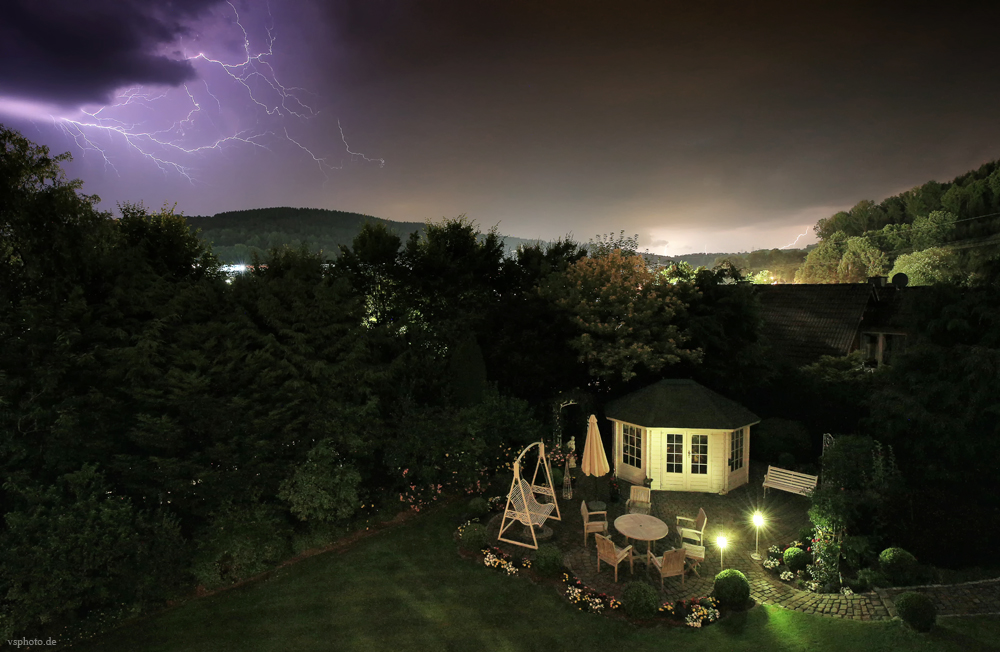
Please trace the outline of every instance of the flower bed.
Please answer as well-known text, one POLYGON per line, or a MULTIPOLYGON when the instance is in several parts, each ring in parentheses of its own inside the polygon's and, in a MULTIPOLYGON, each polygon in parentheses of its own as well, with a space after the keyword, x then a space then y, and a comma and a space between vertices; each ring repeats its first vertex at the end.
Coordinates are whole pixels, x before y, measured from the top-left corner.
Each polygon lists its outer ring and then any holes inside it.
POLYGON ((570 572, 564 572, 562 582, 568 585, 564 595, 580 610, 595 613, 621 609, 621 602, 603 593, 599 593, 587 587, 570 572))
POLYGON ((716 621, 720 618, 721 614, 716 600, 711 597, 701 597, 688 600, 682 600, 672 603, 665 603, 660 607, 659 611, 662 616, 681 622, 690 627, 699 628, 716 621))

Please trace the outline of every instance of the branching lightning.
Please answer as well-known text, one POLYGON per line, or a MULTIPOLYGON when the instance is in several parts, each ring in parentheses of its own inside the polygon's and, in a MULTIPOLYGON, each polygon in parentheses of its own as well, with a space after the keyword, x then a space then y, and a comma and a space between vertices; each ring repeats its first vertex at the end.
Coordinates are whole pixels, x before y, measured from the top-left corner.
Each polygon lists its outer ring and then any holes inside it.
POLYGON ((796 238, 793 242, 783 246, 778 249, 785 249, 790 247, 796 244, 800 238, 801 238, 808 234, 808 230, 804 232, 796 237, 796 238))
POLYGON ((320 156, 312 147, 289 134, 289 126, 315 118, 321 112, 310 103, 311 93, 305 89, 282 85, 272 65, 276 36, 269 7, 264 49, 257 51, 252 49, 249 35, 235 6, 227 1, 243 38, 243 59, 235 64, 211 57, 203 52, 183 57, 198 69, 200 79, 179 88, 149 90, 137 85, 120 91, 112 103, 90 111, 82 110, 79 117, 48 116, 85 154, 95 153, 102 158, 105 169, 120 173, 109 150, 117 143, 154 164, 163 172, 177 174, 193 184, 197 181, 196 172, 204 154, 233 147, 244 147, 271 152, 283 142, 301 150, 313 160, 324 175, 353 161, 384 166, 384 160, 351 150, 339 120, 337 124, 343 147, 337 165, 337 155, 320 156), (235 104, 225 101, 224 86, 243 98, 235 104), (214 78, 224 83, 213 93, 214 78), (176 117, 163 121, 164 112, 176 117), (245 117, 249 106, 252 114, 250 121, 245 117))

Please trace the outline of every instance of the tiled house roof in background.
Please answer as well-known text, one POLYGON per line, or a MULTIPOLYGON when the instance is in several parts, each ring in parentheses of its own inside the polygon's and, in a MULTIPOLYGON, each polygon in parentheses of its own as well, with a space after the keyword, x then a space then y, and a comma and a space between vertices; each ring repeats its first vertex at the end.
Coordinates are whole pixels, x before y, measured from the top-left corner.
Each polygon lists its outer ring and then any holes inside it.
POLYGON ((665 379, 613 401, 606 406, 605 413, 608 418, 648 428, 682 428, 732 430, 761 422, 760 418, 738 403, 722 396, 692 380, 676 379, 665 379))
POLYGON ((842 356, 850 352, 873 291, 869 283, 855 284, 813 284, 755 285, 754 289, 762 305, 762 316, 765 326, 765 334, 772 346, 774 353, 798 365, 810 364, 823 355, 842 356))

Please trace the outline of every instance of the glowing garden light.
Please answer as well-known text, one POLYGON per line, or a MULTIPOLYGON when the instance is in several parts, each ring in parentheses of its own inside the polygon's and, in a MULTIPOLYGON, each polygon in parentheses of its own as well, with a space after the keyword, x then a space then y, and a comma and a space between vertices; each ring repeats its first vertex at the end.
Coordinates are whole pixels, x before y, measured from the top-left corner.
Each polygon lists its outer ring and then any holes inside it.
POLYGON ((716 543, 720 551, 720 565, 723 570, 724 568, 724 551, 728 543, 727 539, 723 534, 717 537, 716 543))
POLYGON ((757 561, 761 560, 761 557, 759 553, 759 532, 764 523, 764 519, 762 513, 757 511, 753 514, 752 521, 756 529, 755 544, 755 552, 751 554, 751 558, 757 561))

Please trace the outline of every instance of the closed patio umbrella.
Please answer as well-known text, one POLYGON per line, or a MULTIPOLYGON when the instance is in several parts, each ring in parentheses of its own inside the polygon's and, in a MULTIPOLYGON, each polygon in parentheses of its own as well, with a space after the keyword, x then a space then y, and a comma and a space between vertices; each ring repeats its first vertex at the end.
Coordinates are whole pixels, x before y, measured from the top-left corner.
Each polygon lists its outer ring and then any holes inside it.
POLYGON ((610 468, 607 460, 597 422, 596 415, 590 415, 588 429, 581 465, 581 469, 584 474, 598 477, 603 476, 609 472, 610 468))

